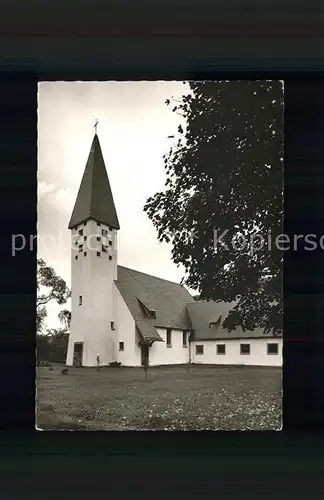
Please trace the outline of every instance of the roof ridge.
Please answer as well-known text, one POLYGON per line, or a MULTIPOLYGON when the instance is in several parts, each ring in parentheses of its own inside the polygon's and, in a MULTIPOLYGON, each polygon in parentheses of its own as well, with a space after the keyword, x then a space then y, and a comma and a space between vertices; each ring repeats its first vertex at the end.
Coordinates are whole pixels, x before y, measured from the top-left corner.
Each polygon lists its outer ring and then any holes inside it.
MULTIPOLYGON (((140 274, 145 274, 143 275, 149 276, 153 278, 161 280, 172 284, 177 285, 186 289, 187 290, 184 286, 179 283, 156 276, 134 269, 124 266, 119 265, 117 266, 128 270, 133 271, 140 274)), ((189 291, 187 292, 191 295, 189 291)))

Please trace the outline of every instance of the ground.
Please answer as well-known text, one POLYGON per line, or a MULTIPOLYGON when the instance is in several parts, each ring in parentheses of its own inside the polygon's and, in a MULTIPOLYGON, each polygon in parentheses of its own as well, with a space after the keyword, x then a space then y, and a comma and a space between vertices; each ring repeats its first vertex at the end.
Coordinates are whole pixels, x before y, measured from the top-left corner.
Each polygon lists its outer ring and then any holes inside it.
POLYGON ((257 430, 280 429, 282 412, 281 399, 281 369, 261 367, 227 367, 199 365, 189 366, 150 367, 147 382, 142 368, 103 367, 98 371, 94 368, 69 368, 66 376, 60 374, 62 366, 54 365, 52 371, 47 367, 37 368, 37 427, 42 429, 109 430, 257 430))

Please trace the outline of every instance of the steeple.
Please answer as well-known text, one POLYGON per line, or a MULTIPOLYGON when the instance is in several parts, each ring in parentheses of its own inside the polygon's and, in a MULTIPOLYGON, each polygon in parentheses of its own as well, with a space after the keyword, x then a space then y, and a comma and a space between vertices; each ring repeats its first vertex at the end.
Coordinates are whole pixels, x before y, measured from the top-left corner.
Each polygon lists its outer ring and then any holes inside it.
POLYGON ((108 225, 115 229, 120 228, 110 185, 102 153, 97 133, 95 133, 87 162, 79 190, 75 204, 69 224, 69 230, 90 218, 97 221, 108 225))

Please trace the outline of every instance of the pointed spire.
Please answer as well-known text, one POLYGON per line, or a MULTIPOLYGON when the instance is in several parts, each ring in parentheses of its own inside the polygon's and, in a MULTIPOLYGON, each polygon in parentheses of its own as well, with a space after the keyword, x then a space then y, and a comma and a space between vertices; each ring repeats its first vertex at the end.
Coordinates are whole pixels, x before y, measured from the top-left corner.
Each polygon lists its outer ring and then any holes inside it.
POLYGON ((86 166, 68 228, 71 229, 90 218, 102 223, 106 224, 116 229, 120 228, 110 185, 97 133, 95 132, 86 166))

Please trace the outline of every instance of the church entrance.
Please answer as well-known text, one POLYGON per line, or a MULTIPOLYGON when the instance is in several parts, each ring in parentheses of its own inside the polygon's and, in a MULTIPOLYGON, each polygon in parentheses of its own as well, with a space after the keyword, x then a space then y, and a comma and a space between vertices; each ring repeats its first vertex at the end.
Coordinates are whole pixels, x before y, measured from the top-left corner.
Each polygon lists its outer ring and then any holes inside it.
POLYGON ((149 344, 147 343, 142 343, 141 346, 141 364, 142 366, 145 365, 145 362, 148 366, 149 362, 149 344))
POLYGON ((83 342, 77 342, 79 343, 74 343, 73 363, 73 366, 79 367, 82 366, 83 354, 83 342))

